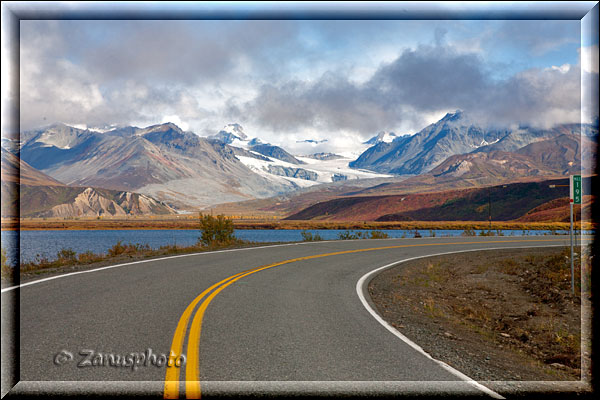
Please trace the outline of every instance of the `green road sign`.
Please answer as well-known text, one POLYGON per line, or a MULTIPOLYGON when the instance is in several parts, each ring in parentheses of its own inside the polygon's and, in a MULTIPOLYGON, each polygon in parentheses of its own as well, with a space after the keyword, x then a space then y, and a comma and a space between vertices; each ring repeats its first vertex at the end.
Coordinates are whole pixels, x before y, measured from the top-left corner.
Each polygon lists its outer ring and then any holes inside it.
POLYGON ((581 204, 582 193, 581 180, 581 175, 572 175, 570 184, 571 183, 570 187, 571 191, 571 199, 574 204, 581 204))

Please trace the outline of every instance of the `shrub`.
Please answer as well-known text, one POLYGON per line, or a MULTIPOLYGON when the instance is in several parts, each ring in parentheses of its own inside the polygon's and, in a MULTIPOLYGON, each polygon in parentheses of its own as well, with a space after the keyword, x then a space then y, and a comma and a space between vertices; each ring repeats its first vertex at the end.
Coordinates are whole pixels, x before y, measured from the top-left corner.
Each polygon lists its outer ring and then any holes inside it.
POLYGON ((4 248, 1 248, 1 265, 2 269, 3 269, 8 266, 7 263, 7 259, 6 252, 4 248))
POLYGON ((138 243, 136 244, 131 244, 131 243, 123 245, 120 239, 113 247, 108 250, 108 255, 111 257, 117 256, 123 254, 133 255, 139 253, 150 251, 151 247, 147 244, 142 245, 138 243))
POLYGON ((78 262, 83 264, 87 264, 102 260, 104 258, 100 255, 96 254, 91 251, 85 251, 87 252, 79 253, 78 256, 78 262))
POLYGON ((462 236, 474 236, 476 235, 474 230, 470 228, 463 229, 462 236))
POLYGON ((318 234, 313 235, 311 232, 306 231, 302 231, 301 234, 303 238, 303 241, 321 241, 323 240, 321 236, 318 234))
POLYGON ((371 235, 370 239, 385 239, 389 237, 387 233, 381 231, 373 230, 375 231, 371 231, 370 235, 371 235))
POLYGON ((338 239, 341 240, 350 240, 357 239, 360 237, 356 234, 352 234, 348 229, 346 232, 342 232, 338 234, 338 239))
POLYGON ((77 258, 76 256, 76 252, 71 249, 73 248, 62 248, 57 254, 58 261, 62 263, 69 263, 76 262, 77 258))
POLYGON ((108 250, 108 255, 112 257, 119 255, 125 252, 125 247, 120 240, 108 250))
POLYGON ((4 248, 2 248, 1 251, 1 273, 2 277, 6 277, 8 278, 12 276, 12 267, 8 265, 7 260, 6 252, 4 248))
POLYGON ((234 227, 232 219, 228 219, 223 215, 218 215, 216 218, 211 215, 204 215, 200 214, 200 227, 201 235, 199 239, 199 242, 207 246, 229 244, 236 241, 234 234, 234 227))

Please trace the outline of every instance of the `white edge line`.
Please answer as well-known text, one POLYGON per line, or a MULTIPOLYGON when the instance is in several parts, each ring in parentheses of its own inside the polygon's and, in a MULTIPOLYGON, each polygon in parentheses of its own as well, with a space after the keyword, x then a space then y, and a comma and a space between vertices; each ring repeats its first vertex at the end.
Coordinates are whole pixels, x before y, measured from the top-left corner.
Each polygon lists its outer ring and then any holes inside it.
MULTIPOLYGON (((190 256, 205 255, 219 253, 230 252, 277 247, 311 244, 319 243, 338 242, 339 240, 334 239, 332 240, 297 242, 244 248, 223 250, 209 251, 197 253, 192 253, 158 258, 154 258, 126 263, 102 267, 83 271, 79 271, 57 275, 32 281, 1 289, 1 293, 5 293, 16 289, 52 280, 80 274, 95 272, 103 270, 137 264, 190 256)), ((368 240, 396 240, 399 238, 388 238, 386 239, 359 239, 345 240, 349 242, 368 240)), ((409 239, 436 239, 427 237, 425 238, 405 238, 402 240, 409 239)), ((441 238, 454 238, 452 237, 438 237, 441 238)), ((560 237, 565 235, 556 235, 560 237)))
POLYGON ((418 345, 409 339, 384 320, 369 304, 364 295, 365 286, 370 281, 372 276, 378 272, 406 262, 418 259, 443 255, 477 251, 508 249, 516 249, 540 247, 561 247, 565 245, 544 245, 542 246, 497 247, 446 252, 414 257, 395 262, 382 266, 371 271, 362 276, 358 281, 356 285, 356 292, 363 305, 370 314, 382 325, 389 331, 415 350, 424 356, 440 365, 440 366, 461 379, 469 383, 478 389, 496 399, 505 399, 504 397, 488 388, 442 361, 436 359, 426 352, 418 345))
POLYGON ((272 247, 290 246, 311 243, 309 242, 296 242, 291 243, 263 246, 251 247, 234 249, 210 251, 195 253, 184 254, 158 258, 154 258, 107 266, 83 271, 79 271, 57 275, 32 281, 1 289, 1 294, 15 289, 48 281, 75 275, 89 273, 109 269, 137 264, 145 263, 164 260, 184 257, 213 254, 218 253, 231 252, 247 250, 260 249, 272 247))
MULTIPOLYGON (((203 255, 219 253, 240 251, 244 250, 261 249, 273 247, 277 247, 298 245, 309 244, 334 242, 339 240, 332 240, 311 241, 301 242, 297 242, 253 247, 241 248, 237 249, 219 250, 185 254, 158 258, 154 258, 108 266, 82 271, 78 271, 69 273, 61 274, 24 283, 17 285, 1 289, 0 293, 4 293, 16 289, 52 280, 75 275, 94 272, 114 268, 149 262, 158 261, 176 258, 192 256, 203 255)), ((365 239, 355 239, 346 241, 354 241, 363 240, 365 239)), ((396 238, 389 238, 386 240, 394 239, 398 239, 396 238)))

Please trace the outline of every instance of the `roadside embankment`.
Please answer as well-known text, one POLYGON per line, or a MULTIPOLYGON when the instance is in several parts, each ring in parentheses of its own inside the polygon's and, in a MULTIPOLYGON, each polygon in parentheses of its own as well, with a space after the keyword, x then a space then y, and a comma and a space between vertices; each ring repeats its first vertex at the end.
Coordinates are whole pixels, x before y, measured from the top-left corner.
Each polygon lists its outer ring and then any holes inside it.
MULTIPOLYGON (((580 380, 581 369, 581 278, 579 257, 575 257, 575 295, 571 294, 570 277, 569 248, 516 249, 470 252, 424 258, 401 264, 380 273, 369 284, 368 289, 380 315, 389 323, 435 358, 445 362, 476 380, 539 381, 580 380)), ((580 255, 580 247, 575 250, 580 255)))

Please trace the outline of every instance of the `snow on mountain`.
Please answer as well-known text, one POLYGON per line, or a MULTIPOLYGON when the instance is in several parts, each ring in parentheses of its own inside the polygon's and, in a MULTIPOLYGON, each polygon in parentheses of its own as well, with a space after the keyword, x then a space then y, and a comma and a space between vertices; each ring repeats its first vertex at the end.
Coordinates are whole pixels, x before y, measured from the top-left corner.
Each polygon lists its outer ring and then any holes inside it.
POLYGON ((347 180, 389 177, 390 175, 379 174, 368 171, 353 169, 349 167, 349 162, 353 160, 352 158, 338 158, 323 160, 307 157, 294 157, 304 164, 291 163, 274 158, 269 158, 269 162, 262 159, 236 155, 239 160, 250 169, 260 175, 276 182, 302 188, 320 184, 347 180))
POLYGON ((234 124, 229 124, 224 127, 223 130, 225 132, 230 133, 242 140, 246 140, 247 136, 244 132, 242 126, 236 123, 232 123, 234 124))
POLYGON ((470 144, 470 148, 471 147, 475 149, 478 149, 482 147, 494 144, 499 142, 501 138, 497 138, 497 139, 490 142, 487 142, 484 138, 479 145, 474 144, 470 144))
POLYGON ((548 140, 555 140, 561 135, 572 135, 581 136, 582 132, 597 132, 597 128, 581 124, 565 124, 557 125, 549 129, 544 129, 524 126, 516 128, 506 127, 487 127, 473 120, 461 110, 447 114, 439 121, 426 127, 414 135, 398 137, 390 143, 380 142, 366 150, 357 160, 352 162, 351 166, 384 173, 417 175, 431 171, 452 156, 473 153, 489 153, 494 151, 515 152, 524 147, 531 144, 548 140))
POLYGON ((330 160, 343 158, 345 158, 337 154, 328 152, 321 152, 319 153, 315 153, 307 155, 302 156, 304 157, 311 158, 313 159, 326 161, 324 160, 330 160))
POLYGON ((17 153, 19 150, 21 146, 21 142, 15 139, 6 138, 2 137, 1 140, 1 145, 2 149, 6 150, 12 153, 17 153))
POLYGON ((426 127, 414 135, 398 137, 391 142, 380 142, 366 150, 351 166, 375 171, 383 173, 401 174, 418 174, 429 171, 441 163, 450 156, 457 154, 464 154, 478 149, 481 144, 496 142, 496 146, 500 145, 505 137, 511 132, 507 129, 486 129, 473 123, 462 111, 458 110, 456 112, 447 114, 439 121, 426 127))
POLYGON ((328 142, 328 139, 317 140, 313 139, 308 139, 304 140, 300 140, 295 142, 298 143, 305 143, 318 144, 328 142))
POLYGON ((375 145, 382 142, 386 143, 390 143, 399 136, 392 132, 381 131, 375 136, 364 142, 364 144, 375 145))
POLYGON ((222 142, 226 144, 236 144, 243 147, 248 140, 247 136, 243 130, 242 126, 236 123, 226 125, 221 131, 216 134, 208 137, 208 139, 217 140, 222 142))
MULTIPOLYGON (((251 138, 243 132, 243 128, 238 124, 229 124, 217 134, 208 138, 212 140, 217 140, 234 148, 235 157, 252 171, 263 177, 281 185, 286 185, 292 188, 302 188, 324 183, 328 183, 345 180, 386 177, 390 176, 367 171, 349 168, 349 162, 355 159, 364 149, 358 149, 357 153, 337 155, 332 155, 328 157, 294 156, 281 147, 264 142, 259 138, 251 138)), ((309 139, 296 142, 316 145, 325 142, 329 139, 317 140, 309 139)), ((386 135, 385 140, 392 136, 386 135)))

